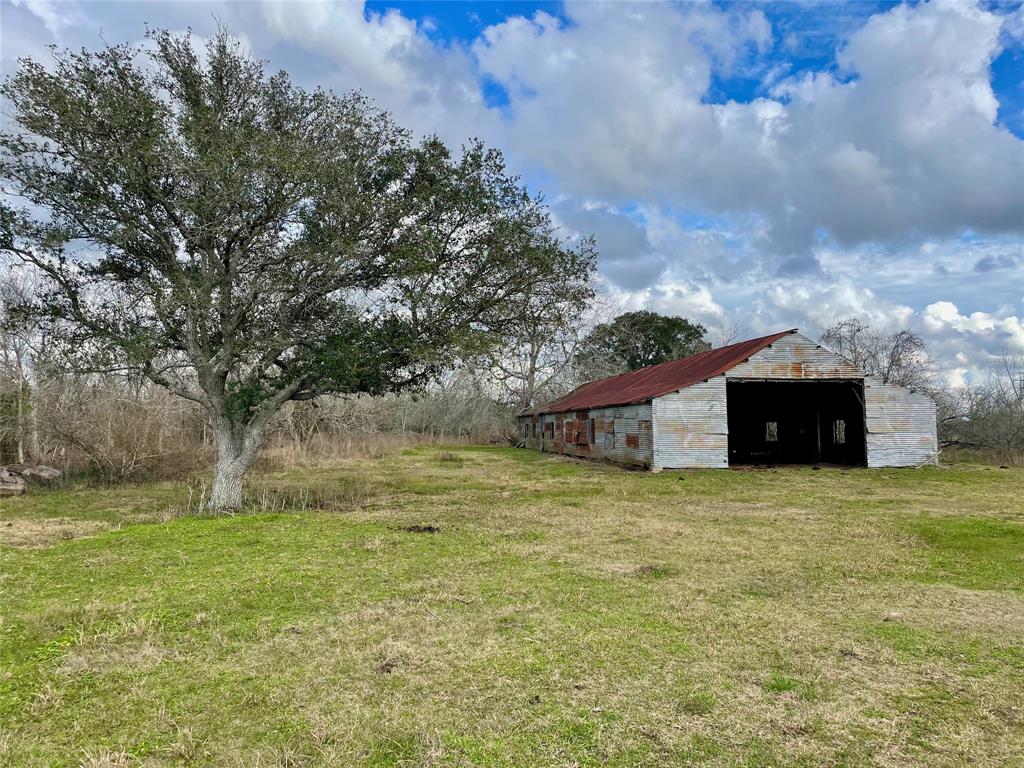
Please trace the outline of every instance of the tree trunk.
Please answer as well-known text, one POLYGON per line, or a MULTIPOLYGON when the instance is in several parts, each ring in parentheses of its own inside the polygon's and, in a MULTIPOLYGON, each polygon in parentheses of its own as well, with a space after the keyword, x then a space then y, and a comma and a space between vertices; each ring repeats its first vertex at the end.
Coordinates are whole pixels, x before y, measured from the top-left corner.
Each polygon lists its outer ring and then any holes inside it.
POLYGON ((25 463, 25 437, 24 400, 25 388, 23 380, 20 375, 17 384, 16 407, 16 445, 17 461, 20 465, 25 463))
POLYGON ((40 444, 39 425, 36 407, 39 401, 34 391, 30 390, 29 413, 29 455, 34 463, 41 463, 41 453, 40 444))
POLYGON ((262 436, 259 430, 246 426, 224 424, 215 426, 214 433, 218 448, 218 457, 209 505, 215 511, 225 511, 241 508, 243 500, 243 480, 261 445, 262 436))

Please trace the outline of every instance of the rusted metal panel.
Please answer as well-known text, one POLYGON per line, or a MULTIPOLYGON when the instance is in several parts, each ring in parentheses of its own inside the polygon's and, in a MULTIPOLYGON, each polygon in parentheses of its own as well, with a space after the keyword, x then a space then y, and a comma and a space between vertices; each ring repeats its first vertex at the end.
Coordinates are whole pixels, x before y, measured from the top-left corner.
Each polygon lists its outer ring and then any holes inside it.
POLYGON ((650 403, 589 410, 589 418, 595 418, 595 444, 592 448, 592 456, 622 463, 643 466, 651 466, 653 458, 652 413, 650 403), (604 431, 597 428, 598 422, 604 425, 604 431))
POLYGON ((854 365, 798 333, 792 333, 781 337, 726 372, 726 378, 733 379, 772 380, 843 379, 863 379, 863 373, 854 365))
POLYGON ((568 412, 583 409, 594 409, 623 404, 649 403, 652 398, 684 388, 721 374, 739 364, 770 344, 795 332, 790 330, 707 351, 683 359, 675 360, 587 383, 560 399, 535 409, 535 413, 543 414, 568 412))
POLYGON ((653 453, 651 404, 637 404, 612 408, 543 415, 544 416, 525 415, 520 417, 520 437, 528 448, 576 456, 607 459, 612 461, 643 466, 651 466, 653 453), (594 419, 593 442, 590 442, 589 420, 594 419), (527 437, 523 437, 523 424, 529 424, 527 437), (534 425, 537 425, 537 437, 533 437, 534 425))
POLYGON ((728 443, 726 377, 721 375, 709 380, 654 399, 652 405, 654 427, 654 468, 681 468, 700 467, 723 468, 728 466, 728 443))
POLYGON ((536 415, 521 415, 518 419, 520 426, 520 434, 519 439, 523 441, 526 448, 538 450, 552 450, 555 438, 553 430, 555 423, 555 418, 536 415), (524 438, 523 431, 523 424, 527 425, 527 432, 524 438))
POLYGON ((520 427, 518 438, 524 447, 532 449, 539 449, 542 435, 541 424, 541 416, 525 415, 518 418, 519 427, 520 427))
POLYGON ((893 384, 883 384, 880 380, 869 377, 864 379, 867 461, 869 467, 905 467, 936 463, 938 454, 936 408, 935 403, 926 395, 893 384))

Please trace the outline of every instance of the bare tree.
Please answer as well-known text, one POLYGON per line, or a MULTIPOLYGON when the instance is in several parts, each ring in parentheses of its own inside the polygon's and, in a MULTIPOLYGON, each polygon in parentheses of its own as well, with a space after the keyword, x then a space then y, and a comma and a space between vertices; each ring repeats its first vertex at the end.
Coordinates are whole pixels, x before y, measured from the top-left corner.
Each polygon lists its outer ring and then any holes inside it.
POLYGON ((997 456, 1000 460, 1024 462, 1024 355, 1014 354, 1004 351, 999 361, 993 366, 985 383, 945 392, 940 400, 940 436, 944 445, 978 450, 997 456))
POLYGON ((524 320, 521 332, 510 336, 505 343, 495 349, 481 361, 481 377, 496 384, 496 397, 509 405, 513 412, 520 412, 540 403, 555 399, 582 382, 576 380, 576 353, 580 345, 608 308, 606 299, 592 287, 579 285, 556 301, 533 302, 529 314, 524 320))
POLYGON ((857 366, 867 374, 880 379, 884 382, 924 391, 929 391, 935 388, 934 367, 925 342, 919 335, 909 330, 902 330, 887 334, 873 329, 858 319, 853 318, 840 321, 824 329, 820 337, 821 344, 857 366))
POLYGON ((198 408, 142 377, 131 378, 99 374, 82 375, 64 374, 47 378, 38 389, 36 408, 39 422, 41 455, 47 462, 65 469, 85 470, 106 481, 151 476, 155 473, 165 477, 196 468, 211 453, 201 440, 203 424, 198 408))
POLYGON ((999 362, 990 373, 990 385, 999 400, 1007 409, 1015 411, 1024 411, 1024 355, 1015 355, 1004 349, 999 362))
POLYGON ((35 461, 38 457, 38 432, 35 404, 32 360, 35 346, 40 342, 37 329, 16 312, 16 307, 30 301, 35 292, 36 284, 33 273, 26 269, 18 269, 11 265, 3 264, 0 273, 0 462, 8 449, 17 463, 24 463, 29 456, 35 461))
POLYGON ((709 334, 709 341, 713 349, 730 345, 737 342, 747 335, 747 328, 742 322, 725 320, 720 327, 709 334))

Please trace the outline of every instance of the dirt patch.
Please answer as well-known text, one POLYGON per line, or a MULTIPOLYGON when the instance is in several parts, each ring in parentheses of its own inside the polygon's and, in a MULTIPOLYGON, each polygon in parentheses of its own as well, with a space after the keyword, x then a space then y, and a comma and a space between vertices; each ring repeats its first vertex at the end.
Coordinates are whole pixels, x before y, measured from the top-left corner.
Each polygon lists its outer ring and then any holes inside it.
POLYGON ((67 518, 41 518, 37 519, 16 519, 0 521, 0 544, 26 548, 45 548, 63 540, 75 539, 95 535, 109 528, 109 524, 101 521, 79 520, 67 518))
POLYGON ((414 524, 415 525, 406 526, 402 528, 403 531, 411 533, 440 533, 441 529, 437 526, 426 524, 428 525, 414 524))

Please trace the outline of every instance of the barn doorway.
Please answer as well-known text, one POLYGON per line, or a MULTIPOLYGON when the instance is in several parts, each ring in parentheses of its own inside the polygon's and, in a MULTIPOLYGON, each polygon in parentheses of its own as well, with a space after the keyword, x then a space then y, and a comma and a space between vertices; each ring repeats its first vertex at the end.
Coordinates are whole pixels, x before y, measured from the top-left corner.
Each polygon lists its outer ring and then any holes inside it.
POLYGON ((729 464, 815 464, 819 463, 860 466, 866 466, 865 423, 862 380, 841 381, 727 381, 727 403, 729 464))

